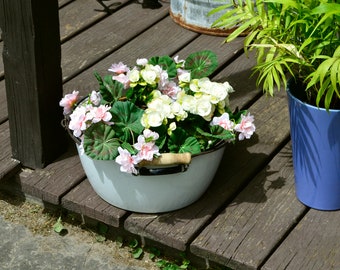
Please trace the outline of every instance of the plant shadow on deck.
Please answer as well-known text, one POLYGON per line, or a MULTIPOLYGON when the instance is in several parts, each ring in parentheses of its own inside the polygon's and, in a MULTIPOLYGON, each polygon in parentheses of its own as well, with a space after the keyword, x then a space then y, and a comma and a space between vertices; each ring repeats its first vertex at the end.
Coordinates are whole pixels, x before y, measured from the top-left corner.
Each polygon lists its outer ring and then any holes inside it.
POLYGON ((245 140, 234 145, 232 144, 227 145, 218 170, 209 188, 198 201, 187 207, 176 211, 163 214, 158 216, 158 221, 162 223, 173 224, 184 222, 184 220, 198 220, 209 216, 219 212, 226 207, 243 188, 248 185, 250 180, 258 173, 258 166, 265 167, 270 158, 268 155, 261 153, 252 153, 248 151, 248 148, 258 143, 258 137, 255 133, 252 138, 248 140, 245 140))
MULTIPOLYGON (((272 193, 281 193, 288 192, 293 188, 294 177, 293 173, 282 173, 282 167, 277 166, 271 163, 265 166, 262 171, 257 174, 252 181, 233 201, 229 206, 233 206, 244 203, 248 203, 261 204, 266 203, 269 197, 273 197, 272 193)), ((293 172, 292 156, 291 151, 284 149, 276 155, 287 161, 287 162, 280 165, 285 167, 285 171, 293 172)))
MULTIPOLYGON (((118 1, 104 0, 95 0, 101 5, 102 9, 94 9, 94 11, 99 12, 106 12, 107 14, 111 14, 116 10, 110 8, 115 7, 122 5, 122 3, 118 1)), ((162 4, 157 0, 136 0, 131 2, 141 4, 141 7, 147 9, 158 9, 162 7, 162 4)))

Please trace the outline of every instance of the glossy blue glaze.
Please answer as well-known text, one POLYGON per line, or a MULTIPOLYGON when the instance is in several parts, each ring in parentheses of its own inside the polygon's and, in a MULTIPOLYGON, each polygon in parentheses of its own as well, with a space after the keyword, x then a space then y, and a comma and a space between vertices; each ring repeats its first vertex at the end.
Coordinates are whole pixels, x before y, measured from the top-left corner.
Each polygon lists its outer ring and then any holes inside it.
POLYGON ((329 113, 324 109, 318 108, 307 104, 294 97, 292 93, 295 90, 288 90, 288 95, 293 155, 293 162, 295 175, 296 189, 296 193, 299 200, 306 205, 319 210, 335 210, 340 209, 340 110, 329 110, 329 113))

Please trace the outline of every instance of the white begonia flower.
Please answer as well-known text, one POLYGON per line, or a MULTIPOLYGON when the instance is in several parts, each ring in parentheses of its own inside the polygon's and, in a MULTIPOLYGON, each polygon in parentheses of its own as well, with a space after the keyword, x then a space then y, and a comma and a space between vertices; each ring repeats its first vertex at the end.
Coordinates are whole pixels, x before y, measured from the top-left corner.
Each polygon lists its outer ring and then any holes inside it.
POLYGON ((171 115, 171 107, 170 105, 172 100, 167 96, 166 95, 162 95, 160 96, 155 98, 150 102, 147 105, 149 110, 157 111, 161 114, 165 115, 164 116, 163 118, 172 118, 175 116, 171 115))
POLYGON ((142 70, 141 73, 141 75, 144 80, 147 84, 154 84, 156 83, 157 75, 154 71, 150 70, 142 70))
POLYGON ((211 87, 211 83, 212 83, 208 77, 205 77, 198 79, 198 86, 201 88, 205 89, 209 89, 211 87))
POLYGON ((164 117, 162 113, 160 112, 148 109, 146 109, 141 119, 141 123, 145 128, 156 127, 161 126, 164 120, 164 117))
POLYGON ((210 84, 211 83, 209 79, 210 78, 205 77, 204 78, 196 79, 191 80, 190 85, 190 90, 192 90, 194 92, 209 92, 210 84))
POLYGON ((156 99, 162 96, 162 95, 161 91, 157 90, 153 90, 151 93, 151 94, 154 100, 155 99, 156 99))
POLYGON ((179 59, 179 57, 177 54, 174 58, 175 63, 178 64, 182 64, 182 67, 184 65, 185 61, 186 60, 179 59))
POLYGON ((213 106, 212 105, 209 99, 206 95, 202 95, 201 98, 196 99, 196 107, 194 113, 203 117, 207 117, 211 114, 213 106))
POLYGON ((171 111, 173 115, 175 115, 177 121, 181 121, 187 118, 188 116, 188 114, 178 102, 173 102, 171 105, 171 111))
POLYGON ((161 75, 162 69, 159 65, 154 66, 149 64, 145 66, 145 69, 141 70, 141 75, 145 82, 149 84, 153 84, 157 83, 157 82, 161 75))
POLYGON ((189 86, 190 90, 194 92, 199 92, 200 90, 200 88, 198 84, 198 79, 194 79, 190 81, 190 85, 189 86))
POLYGON ((191 77, 190 73, 184 70, 181 70, 181 72, 178 76, 178 78, 180 82, 189 83, 191 78, 191 77))
POLYGON ((143 66, 147 65, 148 61, 149 60, 145 58, 141 58, 136 60, 137 65, 142 66, 143 66))
POLYGON ((184 93, 185 94, 178 95, 178 97, 177 101, 181 104, 183 109, 186 111, 191 112, 195 111, 196 105, 196 100, 194 96, 188 95, 184 93))
POLYGON ((172 99, 166 95, 162 95, 160 91, 156 90, 152 92, 153 98, 147 105, 148 107, 145 111, 142 118, 142 125, 145 127, 156 127, 167 121, 167 118, 174 118, 175 116, 172 111, 171 109, 172 99))
POLYGON ((211 103, 216 104, 221 101, 226 99, 225 98, 228 96, 228 92, 224 84, 216 83, 217 82, 212 82, 211 81, 210 86, 211 103))
POLYGON ((216 108, 215 105, 211 104, 211 110, 210 114, 207 114, 209 115, 202 117, 207 121, 211 121, 212 117, 214 116, 215 108, 216 108))
POLYGON ((233 87, 229 84, 230 83, 226 81, 226 82, 223 83, 223 84, 225 88, 228 93, 233 93, 234 91, 233 87))
POLYGON ((130 81, 131 82, 135 83, 139 81, 140 77, 140 73, 137 69, 133 69, 129 71, 128 74, 127 74, 130 81))
POLYGON ((177 127, 175 122, 172 122, 172 124, 171 122, 167 131, 168 135, 171 135, 174 130, 176 130, 177 127))
POLYGON ((148 65, 144 66, 146 67, 140 71, 140 74, 144 81, 149 84, 155 84, 156 80, 158 76, 158 73, 152 68, 153 66, 148 64, 148 65))

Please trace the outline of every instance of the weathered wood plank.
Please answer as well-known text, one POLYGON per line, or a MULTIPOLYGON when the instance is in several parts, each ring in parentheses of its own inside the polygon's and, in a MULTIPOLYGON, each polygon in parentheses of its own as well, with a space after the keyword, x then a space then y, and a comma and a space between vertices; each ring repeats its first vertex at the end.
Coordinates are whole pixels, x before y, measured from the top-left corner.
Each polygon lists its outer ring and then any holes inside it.
POLYGON ((183 46, 191 40, 198 36, 198 34, 186 30, 180 27, 177 27, 170 17, 167 17, 153 26, 134 39, 129 42, 121 48, 108 56, 97 64, 86 70, 73 79, 64 84, 64 92, 66 93, 71 92, 76 89, 80 91, 81 94, 86 94, 90 91, 99 87, 92 73, 96 71, 103 75, 108 73, 107 69, 111 66, 112 63, 123 61, 129 66, 134 65, 137 58, 147 57, 146 58, 156 55, 173 54, 179 47, 183 46))
POLYGON ((56 205, 58 205, 62 196, 84 179, 85 175, 78 156, 73 146, 68 151, 57 160, 43 169, 29 170, 24 170, 19 176, 23 192, 47 202, 56 205))
MULTIPOLYGON (((0 59, 0 79, 1 81, 4 77, 4 69, 3 60, 1 56, 0 59)), ((3 51, 3 43, 4 42, 0 41, 0 53, 4 52, 3 51)))
POLYGON ((66 195, 62 199, 61 204, 64 208, 69 210, 83 215, 105 223, 112 226, 117 227, 122 227, 122 220, 127 214, 127 212, 123 210, 114 207, 103 200, 97 195, 91 186, 88 180, 84 180, 71 191, 66 195))
POLYGON ((62 114, 59 109, 58 103, 62 95, 59 35, 58 12, 58 1, 30 0, 0 0, 0 25, 4 42, 3 59, 6 72, 6 90, 10 120, 11 142, 13 157, 21 161, 23 165, 34 168, 43 167, 57 157, 64 151, 65 139, 64 133, 59 124, 62 118, 62 114), (58 144, 50 143, 58 140, 58 144))
MULTIPOLYGON (((222 68, 231 62, 238 56, 242 53, 243 49, 243 44, 244 38, 237 38, 231 43, 227 45, 222 45, 225 38, 221 37, 214 37, 207 35, 200 35, 195 39, 191 41, 188 45, 176 52, 172 54, 173 56, 178 55, 180 59, 184 59, 191 53, 202 50, 210 50, 217 54, 218 62, 218 69, 222 68)), ((225 80, 225 78, 217 77, 213 79, 220 81, 225 80)))
POLYGON ((13 175, 19 171, 21 167, 20 162, 11 158, 12 156, 10 141, 9 126, 8 121, 0 125, 0 143, 1 147, 0 156, 0 181, 13 175))
MULTIPOLYGON (((215 213, 224 205, 253 177, 265 166, 280 147, 288 139, 289 133, 289 129, 288 114, 286 102, 286 96, 284 92, 279 94, 274 99, 269 99, 263 96, 249 110, 255 115, 257 130, 257 135, 250 140, 234 145, 228 145, 219 169, 211 186, 202 198, 192 205, 179 211, 157 216, 152 220, 142 219, 143 215, 132 214, 125 222, 125 228, 133 233, 137 233, 151 239, 180 250, 185 250, 190 242, 215 213)), ((247 91, 251 91, 254 81, 253 84, 249 84, 247 88, 239 89, 245 96, 247 91)), ((244 63, 242 64, 250 70, 251 65, 244 63)), ((244 77, 240 77, 239 80, 248 80, 244 77)), ((228 68, 234 69, 232 63, 228 68)))
MULTIPOLYGON (((75 1, 71 3, 65 8, 60 9, 59 13, 60 27, 60 37, 62 42, 64 42, 73 36, 109 15, 106 12, 98 11, 103 9, 97 1, 93 0, 82 0, 80 1, 75 1)), ((112 5, 111 9, 117 9, 128 2, 130 0, 124 0, 116 1, 111 1, 105 2, 109 5, 113 3, 117 4, 112 5)), ((114 29, 114 27, 111 28, 114 29)))
POLYGON ((89 67, 112 52, 137 35, 168 14, 168 5, 164 4, 162 8, 156 10, 146 9, 142 9, 141 5, 137 3, 132 3, 121 9, 75 37, 71 40, 62 45, 62 57, 63 80, 67 80, 89 67), (131 25, 131 27, 121 27, 119 26, 124 25, 131 25), (138 22, 136 19, 138 16, 138 22))
POLYGON ((61 7, 75 0, 58 0, 58 4, 60 8, 61 7))
MULTIPOLYGON (((291 150, 290 145, 284 148, 269 164, 266 168, 262 170, 246 188, 217 216, 191 244, 190 249, 194 254, 234 269, 258 269, 279 243, 305 212, 306 208, 296 199, 294 185, 294 174, 292 166, 291 150)), ((294 268, 297 269, 309 269, 307 268, 294 268)))
POLYGON ((1 103, 0 110, 0 124, 7 120, 8 118, 8 112, 7 105, 6 92, 5 83, 3 79, 1 82, 0 80, 0 105, 1 103))
POLYGON ((285 241, 281 244, 277 250, 269 259, 262 269, 269 270, 277 270, 284 269, 288 270, 303 269, 340 269, 340 211, 319 211, 311 209, 288 236, 285 241))

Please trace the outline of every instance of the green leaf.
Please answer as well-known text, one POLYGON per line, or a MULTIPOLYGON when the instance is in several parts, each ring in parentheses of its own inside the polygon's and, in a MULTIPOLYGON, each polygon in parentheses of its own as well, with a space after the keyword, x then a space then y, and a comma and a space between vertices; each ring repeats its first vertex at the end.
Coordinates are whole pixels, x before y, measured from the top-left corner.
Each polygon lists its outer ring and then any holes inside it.
POLYGON ((220 126, 218 126, 214 125, 216 126, 210 126, 211 136, 212 138, 222 140, 230 140, 235 138, 235 136, 231 131, 227 130, 226 130, 220 126))
POLYGON ((331 84, 333 89, 335 90, 337 89, 337 85, 340 84, 339 80, 338 82, 337 79, 338 75, 340 72, 340 57, 333 62, 333 63, 330 69, 331 84))
POLYGON ((149 247, 148 250, 149 254, 149 258, 152 260, 153 260, 158 257, 160 257, 161 253, 159 249, 155 247, 149 247))
POLYGON ((329 15, 333 14, 340 13, 340 5, 335 3, 321 3, 320 5, 316 7, 312 10, 311 14, 329 14, 329 15))
POLYGON ((224 10, 226 9, 233 8, 233 4, 226 4, 215 8, 209 12, 208 13, 207 15, 210 16, 214 14, 224 10))
POLYGON ((129 247, 133 249, 138 247, 139 243, 137 239, 134 239, 129 242, 129 247))
POLYGON ((98 233, 102 235, 105 235, 108 231, 109 228, 106 224, 102 223, 98 223, 98 233))
POLYGON ((96 71, 94 74, 97 79, 99 83, 99 91, 102 97, 105 101, 109 103, 113 103, 114 101, 119 99, 122 95, 124 88, 123 84, 117 81, 112 79, 112 76, 108 75, 104 76, 104 79, 100 77, 100 76, 96 71))
POLYGON ((264 0, 265 3, 275 3, 284 5, 293 7, 297 9, 299 8, 297 3, 295 2, 297 1, 291 0, 264 0))
POLYGON ((66 231, 66 230, 62 223, 61 217, 59 217, 57 221, 53 226, 53 229, 55 232, 60 234, 66 231))
POLYGON ((98 122, 100 123, 93 124, 85 131, 84 136, 84 149, 86 154, 90 157, 97 160, 114 160, 118 155, 118 148, 120 144, 119 140, 115 137, 115 132, 112 127, 107 125, 102 122, 98 122))
POLYGON ((184 68, 191 71, 191 79, 206 77, 210 75, 214 72, 218 65, 217 57, 216 54, 211 51, 207 50, 204 51, 196 52, 189 55, 185 61, 185 66, 184 68))
POLYGON ((123 238, 121 236, 117 236, 115 241, 117 246, 120 248, 122 248, 124 244, 123 238))
POLYGON ((188 137, 180 147, 179 149, 179 153, 188 153, 186 152, 193 154, 191 155, 198 154, 201 152, 201 148, 199 143, 197 139, 194 137, 188 137))
POLYGON ((132 251, 133 258, 136 259, 140 259, 143 253, 143 249, 140 247, 137 248, 132 251))
POLYGON ((106 238, 104 235, 97 234, 96 237, 95 236, 97 242, 101 242, 99 243, 105 242, 106 238))
POLYGON ((217 141, 224 140, 229 140, 234 139, 235 135, 230 131, 229 131, 218 125, 213 125, 215 126, 210 126, 210 133, 206 132, 199 128, 197 128, 197 132, 203 136, 209 139, 214 140, 219 140, 217 141))
POLYGON ((190 137, 187 132, 183 129, 178 127, 171 135, 168 142, 168 147, 171 152, 180 153, 184 153, 188 152, 192 154, 192 155, 201 153, 201 148, 199 143, 197 139, 194 137, 190 137))
POLYGON ((327 90, 327 92, 325 96, 325 108, 328 110, 332 101, 332 100, 334 93, 335 92, 333 87, 329 86, 327 90))
POLYGON ((177 73, 176 63, 175 63, 173 59, 168 56, 163 56, 161 57, 152 57, 149 61, 150 64, 154 65, 158 65, 162 67, 162 69, 167 71, 169 78, 173 78, 176 77, 177 73))
POLYGON ((144 111, 129 101, 124 102, 120 101, 115 102, 110 110, 112 117, 111 121, 115 122, 114 123, 113 128, 116 133, 116 137, 120 138, 122 141, 129 142, 133 143, 135 136, 141 134, 144 129, 141 123, 141 118, 144 112, 144 111))

